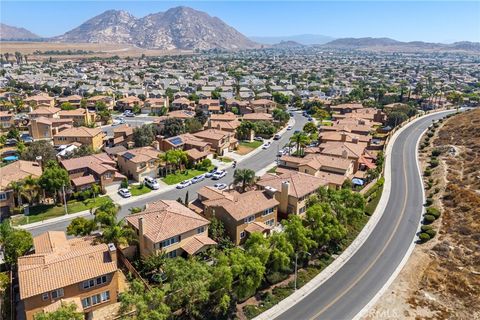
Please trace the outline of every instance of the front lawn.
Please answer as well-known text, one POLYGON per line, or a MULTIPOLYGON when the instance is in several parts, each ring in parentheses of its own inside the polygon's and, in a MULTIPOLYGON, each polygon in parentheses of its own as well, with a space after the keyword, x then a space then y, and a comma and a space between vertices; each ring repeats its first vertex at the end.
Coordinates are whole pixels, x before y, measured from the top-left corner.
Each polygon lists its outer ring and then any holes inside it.
POLYGON ((254 141, 250 142, 246 141, 241 141, 236 151, 237 154, 243 155, 247 154, 252 151, 259 147, 263 144, 261 141, 254 141))
POLYGON ((137 185, 134 185, 129 188, 130 192, 132 196, 137 196, 145 194, 151 192, 152 190, 146 186, 141 184, 137 185))
MULTIPOLYGON (((17 217, 12 217, 12 224, 16 226, 17 225, 23 225, 27 224, 46 220, 64 215, 65 213, 63 204, 58 205, 39 205, 29 208, 29 216, 21 215, 17 217)), ((71 200, 67 202, 68 213, 71 214, 87 210, 98 207, 102 204, 112 200, 107 196, 103 196, 92 199, 88 199, 84 201, 71 200)))
POLYGON ((233 160, 232 158, 221 156, 223 157, 218 157, 217 159, 223 162, 228 163, 232 162, 233 160))
POLYGON ((177 184, 185 180, 187 180, 199 175, 203 174, 213 169, 214 167, 215 166, 211 166, 208 170, 203 170, 191 169, 180 172, 180 171, 174 174, 169 174, 161 180, 164 182, 169 185, 172 185, 177 184))

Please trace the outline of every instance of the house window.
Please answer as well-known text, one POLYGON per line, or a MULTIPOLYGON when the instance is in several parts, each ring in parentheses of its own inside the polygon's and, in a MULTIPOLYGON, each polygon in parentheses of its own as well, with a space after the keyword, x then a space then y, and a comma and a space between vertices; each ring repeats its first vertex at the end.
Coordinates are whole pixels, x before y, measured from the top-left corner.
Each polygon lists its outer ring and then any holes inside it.
POLYGON ((90 297, 89 297, 82 299, 82 307, 85 309, 90 307, 91 305, 91 301, 90 297))
POLYGON ((299 213, 301 214, 305 212, 306 210, 306 206, 305 206, 301 208, 300 207, 299 213))
POLYGON ((62 288, 55 290, 51 292, 51 295, 52 299, 56 299, 62 297, 63 297, 64 293, 63 288, 62 288))
POLYGON ((48 293, 43 293, 42 296, 42 300, 44 301, 49 299, 49 293, 47 292, 48 293))
POLYGON ((89 279, 91 280, 84 281, 83 284, 83 289, 87 289, 92 287, 96 284, 95 283, 94 279, 89 279))
POLYGON ((145 162, 141 162, 143 163, 140 163, 139 168, 142 169, 146 167, 146 163, 145 162))
POLYGON ((4 192, 0 192, 0 201, 3 201, 7 199, 7 194, 4 192))
POLYGON ((266 221, 265 224, 269 226, 274 226, 275 222, 275 219, 270 219, 266 221))
POLYGON ((106 179, 110 179, 111 178, 111 174, 112 173, 108 172, 104 174, 104 178, 106 179))
POLYGON ((167 255, 168 258, 175 258, 177 255, 177 250, 172 250, 174 251, 169 252, 167 255))
POLYGON ((107 276, 103 276, 96 279, 96 285, 100 285, 106 283, 107 281, 107 276))
POLYGON ((241 239, 245 238, 246 234, 245 230, 244 232, 243 230, 240 234, 240 237, 241 239))
POLYGON ((270 214, 274 212, 274 208, 273 207, 265 210, 264 211, 262 215, 265 216, 270 214))
POLYGON ((255 220, 255 216, 253 215, 250 216, 244 219, 244 223, 250 223, 254 221, 255 220))
POLYGON ((91 304, 94 305, 107 301, 111 298, 110 297, 109 291, 106 291, 99 294, 97 294, 91 297, 91 304))
POLYGON ((169 239, 165 240, 161 242, 161 248, 164 248, 172 245, 180 241, 180 236, 176 236, 169 239))
POLYGON ((205 231, 205 227, 203 226, 198 228, 197 229, 197 234, 204 233, 205 231))

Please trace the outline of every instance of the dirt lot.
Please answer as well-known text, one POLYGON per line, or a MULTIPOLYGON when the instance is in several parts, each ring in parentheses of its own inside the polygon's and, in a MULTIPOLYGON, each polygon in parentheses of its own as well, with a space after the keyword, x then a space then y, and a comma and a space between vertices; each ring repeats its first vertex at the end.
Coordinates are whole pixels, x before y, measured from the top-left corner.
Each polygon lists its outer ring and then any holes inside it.
POLYGON ((433 186, 426 191, 427 196, 433 194, 433 206, 442 210, 442 216, 432 224, 438 232, 436 237, 425 244, 417 245, 403 270, 386 292, 364 318, 367 319, 480 319, 480 140, 480 110, 476 110, 452 117, 443 123, 432 137, 430 147, 425 148, 421 155, 424 169, 430 160, 432 150, 437 149, 442 151, 439 157, 440 163, 432 172, 432 176, 425 178, 425 182, 433 181, 433 186))
POLYGON ((28 56, 29 60, 42 60, 47 59, 50 57, 60 60, 69 59, 79 59, 87 57, 105 57, 114 56, 125 57, 129 56, 132 57, 144 55, 148 56, 170 55, 179 54, 191 54, 191 51, 186 51, 174 50, 170 51, 162 50, 152 50, 135 47, 136 46, 125 44, 105 44, 83 43, 66 43, 44 42, 0 42, 0 53, 4 53, 8 52, 12 54, 17 51, 28 56), (34 55, 33 53, 38 50, 42 52, 53 50, 64 51, 70 50, 74 51, 78 50, 91 51, 95 53, 80 55, 34 55))

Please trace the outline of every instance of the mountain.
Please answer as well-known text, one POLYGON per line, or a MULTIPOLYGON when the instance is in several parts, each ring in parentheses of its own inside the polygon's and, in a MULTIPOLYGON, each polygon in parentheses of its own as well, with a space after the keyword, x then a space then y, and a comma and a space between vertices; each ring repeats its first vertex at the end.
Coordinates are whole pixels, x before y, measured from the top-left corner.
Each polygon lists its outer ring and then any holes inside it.
POLYGON ((270 37, 266 36, 251 36, 250 39, 259 43, 267 44, 272 45, 276 44, 282 41, 294 41, 304 45, 324 44, 328 42, 334 40, 334 38, 329 36, 312 34, 300 34, 302 35, 282 36, 274 36, 270 37))
POLYGON ((334 40, 320 46, 321 47, 337 49, 359 50, 370 51, 404 52, 467 52, 480 53, 480 43, 474 42, 456 42, 451 44, 433 43, 419 41, 403 42, 387 38, 372 38, 369 37, 365 38, 343 38, 334 40))
POLYGON ((300 48, 304 47, 304 45, 294 41, 280 41, 279 43, 275 44, 272 45, 273 48, 283 49, 296 48, 300 48))
POLYGON ((39 36, 25 29, 7 25, 2 23, 0 23, 0 40, 28 40, 41 38, 39 36))
POLYGON ((181 6, 169 9, 165 12, 160 12, 148 15, 142 18, 137 18, 125 11, 109 10, 87 21, 78 27, 60 36, 53 38, 54 41, 67 42, 108 43, 131 44, 144 48, 171 49, 184 49, 188 50, 201 49, 245 49, 261 47, 218 18, 212 17, 206 13, 186 7, 181 6))

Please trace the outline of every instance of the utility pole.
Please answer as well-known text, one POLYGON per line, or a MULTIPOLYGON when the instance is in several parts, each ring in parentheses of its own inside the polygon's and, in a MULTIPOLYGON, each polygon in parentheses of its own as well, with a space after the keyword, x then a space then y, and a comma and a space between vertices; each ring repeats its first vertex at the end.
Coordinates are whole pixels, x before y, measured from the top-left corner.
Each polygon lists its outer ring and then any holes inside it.
POLYGON ((65 188, 65 184, 63 184, 62 187, 63 198, 64 204, 65 213, 67 216, 68 212, 66 199, 65 188))

